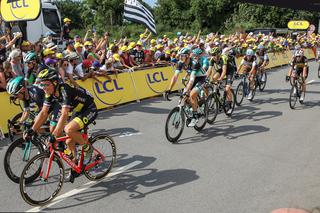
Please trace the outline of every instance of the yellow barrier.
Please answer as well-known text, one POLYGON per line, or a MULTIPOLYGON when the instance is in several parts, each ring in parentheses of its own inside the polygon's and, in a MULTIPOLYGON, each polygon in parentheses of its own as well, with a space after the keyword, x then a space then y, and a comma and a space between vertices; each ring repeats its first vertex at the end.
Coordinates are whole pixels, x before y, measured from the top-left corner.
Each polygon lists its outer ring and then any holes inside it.
MULTIPOLYGON (((161 67, 159 68, 154 68, 143 70, 127 73, 122 73, 117 76, 111 75, 111 79, 107 79, 102 77, 98 79, 102 82, 100 83, 90 78, 85 81, 77 81, 79 85, 89 91, 94 96, 96 105, 97 105, 98 109, 102 109, 133 101, 158 95, 163 93, 169 86, 172 77, 174 73, 174 67, 161 67)), ((7 120, 11 118, 21 111, 20 108, 14 105, 9 103, 9 96, 5 91, 0 94, 1 111, 0 126, 5 134, 8 132, 7 127, 7 120)), ((269 53, 270 62, 267 68, 271 68, 287 64, 292 57, 292 51, 287 51, 283 53, 269 53)), ((183 88, 181 81, 186 72, 184 72, 178 76, 179 78, 173 90, 177 90, 183 88)), ((309 59, 314 58, 314 53, 310 48, 305 50, 306 55, 309 59)), ((237 65, 239 65, 242 58, 236 58, 237 65)))

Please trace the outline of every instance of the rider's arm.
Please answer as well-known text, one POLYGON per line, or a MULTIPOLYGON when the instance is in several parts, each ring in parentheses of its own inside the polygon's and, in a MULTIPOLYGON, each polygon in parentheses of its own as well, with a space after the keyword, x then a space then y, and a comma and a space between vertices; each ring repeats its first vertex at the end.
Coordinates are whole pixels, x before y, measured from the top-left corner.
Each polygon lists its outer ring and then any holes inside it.
POLYGON ((32 129, 35 131, 39 130, 43 123, 47 120, 48 116, 48 111, 49 113, 50 106, 44 105, 42 109, 38 115, 35 119, 34 125, 33 125, 32 129))
POLYGON ((191 73, 190 78, 186 87, 186 88, 185 92, 188 93, 189 93, 194 83, 195 79, 195 77, 196 77, 194 73, 191 73))
POLYGON ((62 133, 63 129, 66 124, 68 117, 68 116, 70 109, 67 107, 63 106, 61 111, 61 115, 59 119, 56 127, 52 134, 56 137, 59 137, 62 133))
POLYGON ((219 79, 217 80, 222 81, 226 75, 227 71, 227 65, 223 65, 222 68, 222 73, 219 79))

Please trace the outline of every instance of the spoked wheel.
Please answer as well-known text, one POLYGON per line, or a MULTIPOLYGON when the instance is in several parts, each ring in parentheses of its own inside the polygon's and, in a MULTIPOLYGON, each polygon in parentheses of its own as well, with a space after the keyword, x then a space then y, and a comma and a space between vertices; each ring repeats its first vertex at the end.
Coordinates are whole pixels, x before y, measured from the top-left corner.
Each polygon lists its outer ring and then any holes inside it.
POLYGON ((17 129, 15 130, 20 130, 20 128, 15 128, 15 127, 22 116, 22 113, 18 113, 18 114, 14 116, 10 121, 9 119, 7 124, 8 128, 8 134, 11 141, 13 142, 13 141, 15 134, 15 133, 10 130, 13 128, 17 129))
POLYGON ((225 114, 229 117, 231 117, 235 107, 236 101, 235 95, 233 90, 231 89, 232 96, 231 101, 228 101, 227 98, 227 92, 224 92, 223 103, 223 107, 225 114))
POLYGON ((172 143, 176 143, 180 137, 183 131, 185 123, 185 117, 182 111, 181 112, 179 107, 174 107, 170 112, 167 118, 165 128, 166 139, 172 143))
POLYGON ((208 112, 208 116, 207 121, 209 124, 213 124, 216 119, 217 116, 219 111, 219 105, 218 101, 216 101, 213 94, 210 94, 207 99, 208 112))
POLYGON ((195 130, 200 131, 204 128, 207 122, 208 116, 208 108, 207 101, 200 101, 199 104, 199 116, 198 121, 195 126, 194 125, 195 130))
POLYGON ((86 166, 85 171, 84 173, 87 178, 92 181, 101 179, 107 175, 111 170, 116 160, 116 147, 115 143, 112 138, 108 135, 106 134, 102 134, 95 136, 89 140, 94 149, 90 163, 86 166))
POLYGON ((298 99, 298 92, 295 86, 294 86, 291 88, 289 100, 289 105, 291 109, 295 109, 296 104, 298 99))
POLYGON ((240 82, 238 86, 237 86, 235 98, 235 102, 237 106, 240 106, 244 98, 245 94, 244 90, 244 86, 243 82, 240 82))
POLYGON ((43 153, 38 155, 37 155, 28 162, 21 175, 20 180, 20 192, 23 198, 28 204, 36 206, 43 205, 47 204, 56 197, 62 188, 65 174, 63 164, 61 160, 57 154, 54 154, 53 159, 48 177, 46 177, 49 164, 50 153, 43 153), (35 174, 39 167, 41 167, 41 171, 35 180, 29 181, 28 178, 29 174, 35 174))
POLYGON ((259 79, 259 83, 260 81, 259 85, 259 89, 261 92, 264 91, 265 87, 266 87, 267 79, 267 74, 264 70, 264 72, 260 74, 259 79))
MULTIPOLYGON (((16 140, 10 145, 5 154, 4 161, 4 165, 5 171, 7 175, 13 182, 18 183, 20 179, 21 173, 26 165, 30 159, 39 154, 43 152, 43 148, 41 145, 35 144, 31 142, 26 142, 23 138, 19 138, 16 140)), ((36 172, 30 176, 31 179, 36 178, 38 172, 36 172)))
POLYGON ((251 102, 252 102, 255 96, 257 87, 258 86, 256 81, 253 89, 250 89, 250 82, 248 85, 249 89, 248 87, 249 91, 249 95, 250 93, 251 91, 252 93, 252 98, 248 100, 251 102))

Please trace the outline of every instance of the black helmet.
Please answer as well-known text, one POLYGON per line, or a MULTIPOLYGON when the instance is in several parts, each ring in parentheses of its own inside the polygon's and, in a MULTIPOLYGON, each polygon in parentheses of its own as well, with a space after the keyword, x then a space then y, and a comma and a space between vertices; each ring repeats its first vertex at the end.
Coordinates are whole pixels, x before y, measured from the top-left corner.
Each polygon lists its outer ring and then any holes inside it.
POLYGON ((56 70, 51 68, 45 68, 41 70, 38 75, 36 80, 37 82, 46 81, 51 81, 56 80, 58 79, 58 75, 56 70))

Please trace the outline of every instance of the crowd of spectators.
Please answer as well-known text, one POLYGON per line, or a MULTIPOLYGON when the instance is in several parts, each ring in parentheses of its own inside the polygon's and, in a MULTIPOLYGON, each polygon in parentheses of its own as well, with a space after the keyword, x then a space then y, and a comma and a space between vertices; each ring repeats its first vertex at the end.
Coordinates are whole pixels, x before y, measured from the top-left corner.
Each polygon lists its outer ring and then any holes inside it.
POLYGON ((5 91, 7 82, 13 77, 18 76, 24 76, 28 82, 33 83, 36 76, 40 69, 47 66, 55 68, 63 80, 68 82, 77 88, 78 86, 76 79, 85 80, 89 78, 93 78, 98 81, 98 77, 110 78, 110 74, 118 77, 118 73, 132 71, 141 68, 163 65, 173 65, 178 61, 179 51, 184 47, 192 49, 198 47, 202 49, 204 53, 209 53, 212 48, 217 46, 223 49, 226 47, 232 47, 235 51, 236 55, 241 55, 249 48, 256 49, 260 43, 270 52, 288 50, 298 45, 302 47, 312 47, 317 46, 320 42, 320 36, 314 34, 310 35, 304 34, 299 35, 294 39, 289 36, 283 37, 277 37, 271 34, 265 35, 261 33, 255 34, 236 33, 229 35, 224 35, 217 33, 213 33, 203 36, 200 31, 197 35, 183 34, 179 31, 173 39, 165 35, 159 37, 155 37, 146 29, 137 40, 133 40, 126 37, 111 41, 109 33, 105 32, 102 37, 98 37, 97 33, 89 30, 83 38, 78 35, 71 36, 71 31, 69 27, 71 19, 64 19, 65 23, 62 32, 62 36, 65 45, 65 49, 60 49, 54 42, 52 33, 48 32, 42 40, 34 43, 27 41, 23 41, 17 44, 17 40, 23 37, 22 33, 15 33, 13 37, 8 34, 0 37, 0 91, 5 91), (31 52, 36 53, 36 60, 26 62, 25 57, 31 52))

